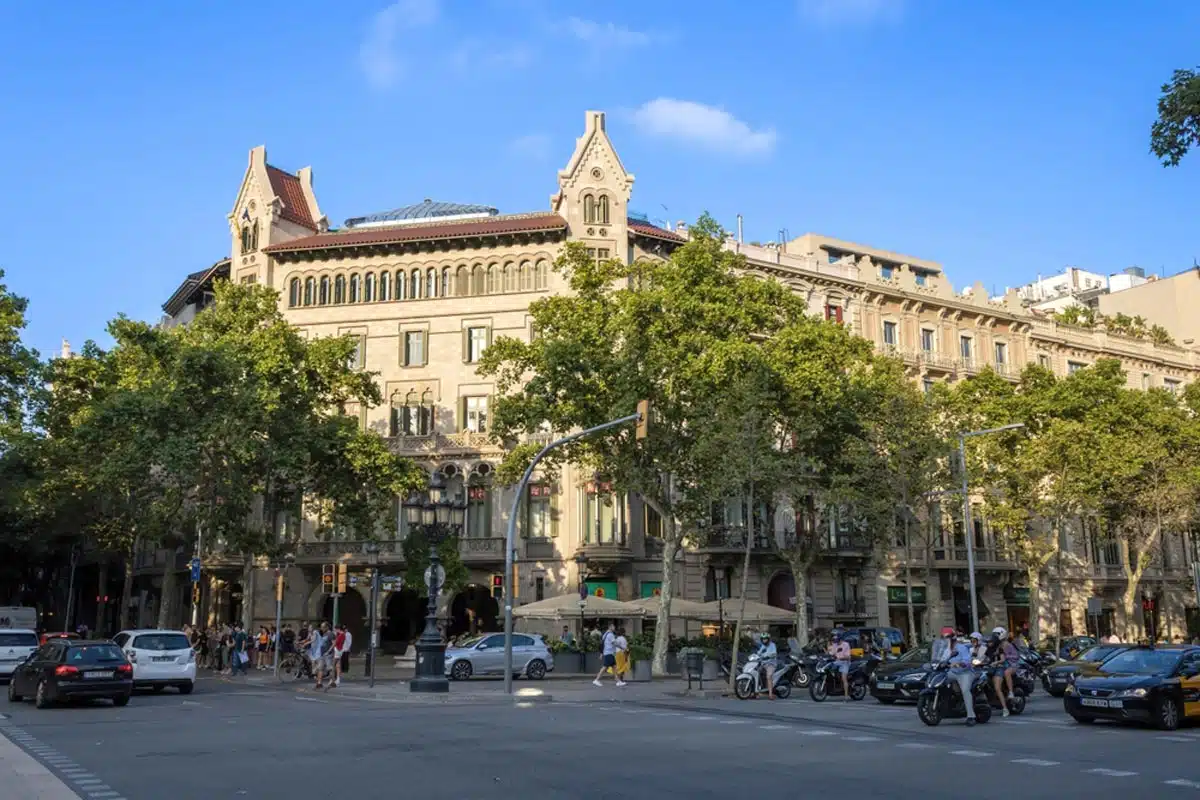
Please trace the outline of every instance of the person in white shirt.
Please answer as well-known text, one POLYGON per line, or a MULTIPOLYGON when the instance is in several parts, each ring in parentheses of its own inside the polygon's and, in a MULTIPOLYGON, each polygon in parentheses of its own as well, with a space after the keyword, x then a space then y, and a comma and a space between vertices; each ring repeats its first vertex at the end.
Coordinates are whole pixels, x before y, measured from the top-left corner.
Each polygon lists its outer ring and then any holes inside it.
POLYGON ((770 699, 775 699, 773 687, 773 677, 777 655, 777 646, 771 638, 769 632, 764 631, 760 635, 760 643, 756 653, 762 663, 765 674, 765 679, 770 699))
POLYGON ((616 632, 616 637, 614 643, 614 651, 616 666, 616 687, 624 687, 626 684, 624 678, 629 671, 628 652, 628 642, 625 635, 625 628, 619 627, 616 632))
POLYGON ((601 678, 607 671, 612 670, 615 675, 616 659, 615 655, 616 649, 616 642, 615 623, 610 623, 606 631, 603 636, 602 647, 602 664, 601 668, 593 682, 598 687, 602 685, 601 678))

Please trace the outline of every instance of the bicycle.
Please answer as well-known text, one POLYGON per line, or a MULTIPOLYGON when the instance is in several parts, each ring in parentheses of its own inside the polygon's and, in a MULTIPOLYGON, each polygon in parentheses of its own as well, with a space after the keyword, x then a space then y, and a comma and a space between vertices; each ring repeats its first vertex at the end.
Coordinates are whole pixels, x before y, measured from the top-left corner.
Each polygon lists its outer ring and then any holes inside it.
POLYGON ((293 652, 285 655, 280 661, 278 677, 280 681, 292 681, 304 678, 315 679, 312 667, 312 661, 305 653, 293 652))

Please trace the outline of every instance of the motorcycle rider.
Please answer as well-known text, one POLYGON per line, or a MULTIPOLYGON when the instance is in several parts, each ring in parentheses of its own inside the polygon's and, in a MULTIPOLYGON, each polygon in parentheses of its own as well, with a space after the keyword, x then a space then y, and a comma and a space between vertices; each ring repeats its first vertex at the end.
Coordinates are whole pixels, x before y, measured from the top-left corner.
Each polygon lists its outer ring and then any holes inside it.
POLYGON ((940 637, 933 642, 931 646, 931 663, 936 665, 949 660, 951 653, 950 640, 954 634, 953 628, 947 626, 942 628, 940 632, 940 637))
POLYGON ((970 636, 970 644, 972 652, 972 659, 981 663, 986 663, 987 651, 987 646, 984 644, 982 635, 978 632, 972 632, 970 636))
POLYGON ((844 640, 842 629, 835 629, 833 633, 833 640, 829 648, 829 654, 834 657, 837 668, 840 673, 843 690, 843 700, 848 701, 850 697, 849 693, 848 676, 851 658, 851 649, 849 643, 844 640))
POLYGON ((973 650, 965 641, 952 636, 949 640, 950 646, 950 676, 956 681, 959 686, 967 716, 966 721, 966 726, 974 726, 976 722, 974 703, 970 688, 976 676, 972 666, 973 650))
POLYGON ((992 679, 997 698, 1001 700, 1003 708, 1002 713, 1004 717, 1009 716, 1008 702, 1015 699, 1013 689, 1013 675, 1019 660, 1019 651, 1008 638, 1006 629, 999 626, 992 630, 992 641, 988 649, 989 660, 996 667, 993 672, 992 679), (1007 684, 1007 693, 1003 690, 1007 684))
POLYGON ((773 683, 773 674, 775 670, 775 662, 777 655, 777 647, 771 638, 769 632, 765 631, 760 634, 760 643, 756 652, 761 666, 764 671, 770 699, 775 699, 773 683))

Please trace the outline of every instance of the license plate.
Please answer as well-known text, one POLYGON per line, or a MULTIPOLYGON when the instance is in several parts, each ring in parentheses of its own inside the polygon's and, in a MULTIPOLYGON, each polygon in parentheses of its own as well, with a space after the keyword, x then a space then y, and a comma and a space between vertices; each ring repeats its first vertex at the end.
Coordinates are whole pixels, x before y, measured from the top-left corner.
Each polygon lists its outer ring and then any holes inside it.
POLYGON ((1101 708, 1118 708, 1122 707, 1122 702, 1118 700, 1109 701, 1104 699, 1082 698, 1080 701, 1082 706, 1101 708))
POLYGON ((895 684, 891 682, 877 682, 877 688, 887 690, 891 690, 895 688, 895 684))
POLYGON ((1064 684, 1068 682, 1066 678, 1061 678, 1057 677, 1052 679, 1052 683, 1057 684, 1064 684))
POLYGON ((154 657, 151 661, 158 662, 172 662, 176 659, 171 656, 166 656, 164 657, 154 657))
POLYGON ((83 672, 83 677, 88 680, 95 680, 99 678, 110 678, 114 675, 110 672, 83 672))

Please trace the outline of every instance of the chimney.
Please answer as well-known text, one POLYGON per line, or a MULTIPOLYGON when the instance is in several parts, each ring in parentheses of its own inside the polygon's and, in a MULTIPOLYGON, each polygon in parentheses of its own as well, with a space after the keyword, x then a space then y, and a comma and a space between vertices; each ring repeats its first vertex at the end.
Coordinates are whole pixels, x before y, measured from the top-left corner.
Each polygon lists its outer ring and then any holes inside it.
POLYGON ((680 220, 676 222, 675 230, 679 235, 686 236, 687 234, 688 227, 685 221, 680 220))
POLYGON ((740 213, 737 216, 737 240, 739 245, 743 244, 743 217, 740 213))
POLYGON ((60 355, 61 359, 70 359, 72 354, 70 343, 66 338, 62 339, 60 355))

